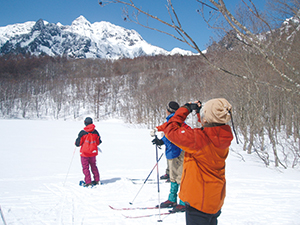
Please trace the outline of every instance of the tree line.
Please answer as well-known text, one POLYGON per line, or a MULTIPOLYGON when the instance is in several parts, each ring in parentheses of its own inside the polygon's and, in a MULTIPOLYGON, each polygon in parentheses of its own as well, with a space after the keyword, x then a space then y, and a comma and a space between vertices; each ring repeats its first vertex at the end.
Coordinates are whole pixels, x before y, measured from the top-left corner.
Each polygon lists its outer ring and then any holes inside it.
MULTIPOLYGON (((208 52, 207 56, 214 59, 218 64, 239 74, 244 74, 256 81, 254 82, 225 74, 212 68, 206 64, 204 59, 198 56, 183 56, 179 55, 169 56, 145 56, 132 59, 122 59, 113 61, 101 59, 68 59, 59 57, 20 55, 8 55, 0 57, 0 117, 5 118, 30 118, 81 119, 87 114, 93 114, 97 121, 111 116, 123 118, 126 122, 147 124, 150 129, 165 121, 166 104, 172 100, 176 101, 181 105, 194 100, 199 100, 203 102, 216 97, 225 97, 233 106, 233 116, 236 129, 242 140, 243 149, 250 154, 255 153, 261 158, 266 165, 272 164, 286 168, 298 166, 300 154, 299 126, 300 122, 299 95, 293 92, 282 88, 284 82, 280 77, 274 80, 274 71, 256 52, 239 48, 230 51, 221 44, 208 52)), ((190 118, 190 124, 195 127, 200 125, 190 118)), ((294 67, 298 67, 296 57, 300 57, 295 53, 294 67)))

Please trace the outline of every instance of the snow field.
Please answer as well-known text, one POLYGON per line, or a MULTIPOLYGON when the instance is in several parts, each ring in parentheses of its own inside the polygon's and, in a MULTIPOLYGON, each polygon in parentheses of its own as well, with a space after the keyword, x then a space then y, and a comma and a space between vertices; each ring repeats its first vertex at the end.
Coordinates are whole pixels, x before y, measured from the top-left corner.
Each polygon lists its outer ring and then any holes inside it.
MULTIPOLYGON (((103 185, 92 188, 83 188, 78 185, 79 181, 83 179, 79 154, 79 148, 75 148, 74 143, 79 132, 84 126, 83 121, 0 120, 1 127, 0 134, 1 140, 0 155, 0 204, 6 223, 10 225, 29 224, 115 224, 185 224, 185 213, 161 216, 162 223, 157 222, 158 216, 136 219, 127 219, 121 214, 133 216, 158 213, 158 209, 148 210, 119 211, 110 209, 109 204, 116 208, 127 207, 141 207, 154 206, 158 204, 158 196, 157 185, 152 182, 146 183, 134 201, 132 205, 128 204, 135 198, 143 183, 134 184, 126 178, 146 179, 155 164, 155 146, 152 145, 149 130, 141 126, 127 125, 118 120, 114 120, 95 122, 96 128, 99 132, 103 142, 100 146, 102 151, 97 158, 98 167, 103 185)), ((231 151, 227 160, 227 195, 219 221, 220 225, 238 224, 249 225, 271 224, 290 225, 300 224, 298 217, 300 213, 300 171, 291 169, 286 170, 264 167, 263 163, 252 155, 248 155, 241 150, 242 146, 237 145, 233 140, 231 151), (244 156, 245 162, 240 158, 244 156)), ((160 201, 166 200, 169 192, 170 184, 160 181, 160 201)), ((164 174, 166 166, 166 160, 164 155, 159 164, 160 175, 164 174)), ((157 174, 155 169, 149 179, 156 179, 157 174)), ((165 151, 163 146, 158 155, 165 151)), ((160 212, 168 212, 165 208, 160 212)))

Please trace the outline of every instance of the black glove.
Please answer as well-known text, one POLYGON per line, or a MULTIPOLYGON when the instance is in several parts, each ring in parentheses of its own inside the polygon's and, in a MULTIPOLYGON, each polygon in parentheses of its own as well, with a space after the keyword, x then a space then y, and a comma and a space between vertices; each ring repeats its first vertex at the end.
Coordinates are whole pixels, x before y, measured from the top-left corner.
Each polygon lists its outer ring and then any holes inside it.
POLYGON ((184 106, 190 111, 188 112, 192 112, 191 105, 191 103, 186 103, 184 106))
POLYGON ((152 140, 153 145, 155 145, 155 144, 159 146, 163 145, 164 143, 162 140, 157 138, 157 137, 156 135, 155 139, 152 140))
POLYGON ((184 105, 189 111, 190 112, 192 112, 194 110, 197 112, 195 113, 199 113, 202 106, 202 105, 201 101, 196 102, 198 103, 187 103, 184 105), (199 108, 198 104, 199 102, 200 103, 200 107, 199 108))
POLYGON ((202 102, 199 100, 198 99, 197 106, 196 113, 199 113, 202 107, 202 102), (199 108, 198 103, 200 103, 200 107, 199 108))

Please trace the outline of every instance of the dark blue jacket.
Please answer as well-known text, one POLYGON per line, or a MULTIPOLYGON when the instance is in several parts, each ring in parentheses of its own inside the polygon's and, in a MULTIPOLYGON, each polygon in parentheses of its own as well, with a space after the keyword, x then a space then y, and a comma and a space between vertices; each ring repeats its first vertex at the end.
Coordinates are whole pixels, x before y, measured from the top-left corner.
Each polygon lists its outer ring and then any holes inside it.
MULTIPOLYGON (((164 142, 165 146, 165 150, 166 158, 168 159, 172 159, 178 157, 181 153, 182 150, 178 147, 172 143, 164 136, 163 135, 162 141, 164 142)), ((166 117, 167 121, 168 122, 170 118, 175 114, 173 113, 166 117)))

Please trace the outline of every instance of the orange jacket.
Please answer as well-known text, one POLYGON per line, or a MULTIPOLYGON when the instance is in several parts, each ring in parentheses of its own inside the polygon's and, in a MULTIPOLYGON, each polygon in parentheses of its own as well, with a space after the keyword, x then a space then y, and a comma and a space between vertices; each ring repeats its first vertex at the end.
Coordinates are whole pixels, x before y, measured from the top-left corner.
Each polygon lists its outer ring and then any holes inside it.
POLYGON ((180 107, 169 121, 164 130, 166 137, 173 143, 185 151, 184 163, 179 195, 180 199, 195 208, 205 213, 214 214, 220 210, 224 202, 226 186, 225 173, 225 160, 227 157, 229 151, 229 147, 233 138, 230 126, 226 125, 193 129, 189 130, 181 126, 190 112, 186 107, 180 107))

